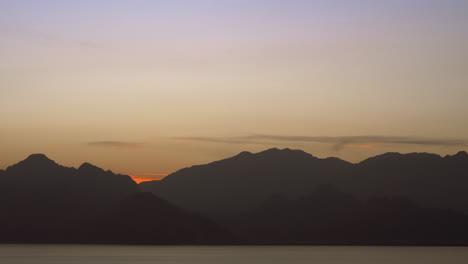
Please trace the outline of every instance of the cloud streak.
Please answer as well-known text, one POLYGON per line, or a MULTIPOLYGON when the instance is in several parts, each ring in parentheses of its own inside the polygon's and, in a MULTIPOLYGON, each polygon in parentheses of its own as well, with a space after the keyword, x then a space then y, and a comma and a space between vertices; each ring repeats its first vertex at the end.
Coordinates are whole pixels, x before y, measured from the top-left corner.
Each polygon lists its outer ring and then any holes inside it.
POLYGON ((109 148, 128 149, 137 149, 146 148, 148 144, 138 142, 134 142, 116 141, 97 141, 95 142, 88 142, 87 144, 88 146, 97 147, 109 148))
POLYGON ((237 144, 254 144, 267 145, 272 143, 256 141, 249 137, 173 137, 172 139, 177 140, 190 141, 194 141, 211 142, 218 143, 237 144))
POLYGON ((362 136, 344 136, 338 137, 316 136, 295 136, 273 135, 250 135, 252 136, 234 137, 178 137, 173 139, 182 140, 200 141, 237 144, 268 144, 272 142, 310 142, 331 144, 335 150, 339 150, 345 147, 350 147, 369 148, 378 147, 379 145, 392 144, 420 145, 435 146, 462 146, 467 144, 468 140, 456 139, 430 138, 403 136, 374 136, 370 135, 362 136))

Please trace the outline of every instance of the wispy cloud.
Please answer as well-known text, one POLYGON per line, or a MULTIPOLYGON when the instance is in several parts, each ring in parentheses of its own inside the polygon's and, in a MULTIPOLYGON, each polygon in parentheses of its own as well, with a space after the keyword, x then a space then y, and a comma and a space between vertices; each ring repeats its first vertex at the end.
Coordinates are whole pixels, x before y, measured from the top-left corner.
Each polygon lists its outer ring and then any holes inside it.
POLYGON ((88 146, 99 147, 117 148, 122 149, 137 149, 146 148, 147 144, 146 143, 136 142, 114 141, 97 141, 95 142, 88 142, 87 144, 88 146))
POLYGON ((173 137, 172 139, 178 140, 191 141, 196 141, 213 142, 218 143, 239 144, 255 144, 266 145, 271 144, 271 142, 257 141, 253 140, 253 138, 249 137, 173 137))
POLYGON ((372 144, 400 144, 421 145, 444 146, 458 146, 465 145, 467 141, 459 139, 447 139, 433 138, 413 137, 409 136, 405 137, 401 136, 374 136, 370 135, 364 136, 352 136, 330 137, 302 136, 289 136, 267 135, 257 135, 249 137, 255 139, 263 139, 283 141, 293 141, 312 142, 333 144, 333 147, 338 150, 345 146, 362 145, 372 146, 372 144))
POLYGON ((456 139, 430 138, 406 136, 374 136, 370 135, 362 136, 342 136, 338 137, 316 136, 296 136, 274 135, 250 135, 252 136, 232 137, 178 137, 173 139, 182 140, 202 141, 211 142, 242 144, 268 144, 272 142, 310 142, 331 144, 335 150, 339 150, 345 147, 372 148, 387 144, 400 144, 417 145, 440 146, 462 146, 467 144, 468 140, 456 139))

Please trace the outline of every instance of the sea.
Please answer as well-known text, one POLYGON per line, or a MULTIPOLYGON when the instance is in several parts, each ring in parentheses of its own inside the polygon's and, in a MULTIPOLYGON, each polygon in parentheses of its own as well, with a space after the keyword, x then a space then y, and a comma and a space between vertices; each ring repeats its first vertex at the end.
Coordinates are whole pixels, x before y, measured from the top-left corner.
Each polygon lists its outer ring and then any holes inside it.
POLYGON ((464 264, 468 263, 468 247, 396 247, 378 246, 374 247, 360 246, 142 246, 86 245, 0 245, 0 264, 85 264, 89 263, 96 264, 141 264, 146 263, 183 264, 231 264, 235 263, 250 264, 273 264, 277 263, 292 264, 404 264, 464 264))

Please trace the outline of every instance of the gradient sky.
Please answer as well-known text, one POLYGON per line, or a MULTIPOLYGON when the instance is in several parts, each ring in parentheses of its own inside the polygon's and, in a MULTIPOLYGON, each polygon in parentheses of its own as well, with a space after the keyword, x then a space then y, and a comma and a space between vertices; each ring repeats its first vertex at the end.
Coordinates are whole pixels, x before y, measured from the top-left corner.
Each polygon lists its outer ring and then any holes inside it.
POLYGON ((62 164, 75 167, 86 161, 116 172, 131 174, 142 173, 164 174, 191 165, 228 157, 244 150, 256 152, 271 147, 302 149, 319 157, 336 156, 355 162, 388 151, 411 152, 420 151, 450 154, 467 148, 468 128, 468 0, 364 0, 360 1, 252 0, 152 0, 104 1, 0 0, 0 169, 12 164, 32 153, 43 153, 62 164))

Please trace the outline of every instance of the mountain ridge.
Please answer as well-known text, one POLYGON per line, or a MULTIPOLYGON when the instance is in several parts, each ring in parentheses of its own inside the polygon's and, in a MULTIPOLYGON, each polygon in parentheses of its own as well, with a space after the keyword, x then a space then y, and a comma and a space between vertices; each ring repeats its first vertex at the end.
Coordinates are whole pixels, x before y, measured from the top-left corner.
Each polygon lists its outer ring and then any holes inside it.
POLYGON ((351 163, 335 157, 319 158, 300 150, 282 149, 272 148, 258 153, 242 152, 232 157, 201 165, 197 165, 179 170, 167 176, 160 181, 151 181, 140 183, 140 188, 154 193, 185 208, 204 211, 216 211, 216 204, 209 205, 210 199, 226 202, 234 206, 238 200, 238 210, 246 210, 257 205, 270 195, 277 193, 295 197, 305 194, 313 187, 322 184, 332 184, 355 195, 365 197, 380 193, 384 195, 399 195, 415 197, 416 201, 431 207, 446 207, 468 212, 468 196, 464 197, 462 186, 468 183, 468 155, 464 150, 452 155, 441 156, 436 154, 420 152, 404 153, 390 152, 368 158, 358 163, 351 163), (445 190, 453 188, 453 199, 444 196, 445 190))
POLYGON ((34 154, 0 172, 0 210, 9 217, 0 218, 0 243, 94 243, 117 244, 279 244, 287 245, 300 244, 395 245, 468 245, 468 155, 463 151, 443 157, 428 153, 386 153, 357 164, 350 163, 337 158, 319 158, 299 150, 283 149, 270 149, 258 153, 242 152, 230 158, 182 169, 160 181, 137 184, 128 176, 107 171, 89 163, 84 163, 77 168, 63 167, 42 154, 34 154))
POLYGON ((111 171, 102 169, 89 163, 83 163, 78 169, 61 166, 43 154, 34 154, 21 161, 8 167, 6 171, 0 172, 0 210, 6 217, 0 218, 0 243, 34 243, 137 244, 192 244, 225 243, 234 239, 229 232, 203 217, 186 211, 150 193, 141 193, 137 184, 127 175, 115 174, 111 171), (142 200, 144 205, 138 205, 142 200), (140 225, 147 222, 146 226, 140 225))

